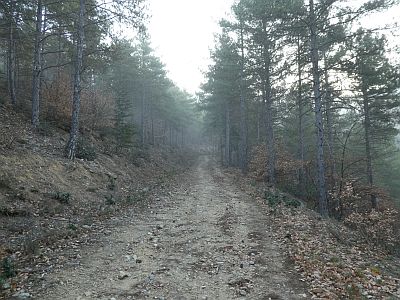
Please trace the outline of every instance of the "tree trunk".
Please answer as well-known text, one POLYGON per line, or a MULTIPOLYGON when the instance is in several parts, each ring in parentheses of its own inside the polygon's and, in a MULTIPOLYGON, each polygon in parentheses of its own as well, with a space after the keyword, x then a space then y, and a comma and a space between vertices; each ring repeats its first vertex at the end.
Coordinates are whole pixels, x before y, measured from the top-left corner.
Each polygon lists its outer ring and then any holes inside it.
POLYGON ((80 110, 81 94, 81 75, 83 60, 84 34, 84 20, 85 0, 80 0, 79 13, 77 33, 75 66, 74 81, 73 102, 71 123, 70 136, 67 146, 66 151, 66 156, 70 159, 74 159, 75 157, 78 139, 79 129, 79 114, 80 110))
POLYGON ((230 166, 230 123, 230 111, 229 104, 230 103, 226 102, 225 107, 225 164, 226 166, 230 166))
POLYGON ((42 66, 41 62, 41 58, 42 30, 42 0, 37 0, 36 25, 35 37, 34 54, 33 66, 32 83, 32 119, 31 121, 34 128, 37 128, 39 125, 40 101, 40 92, 41 72, 42 66))
POLYGON ((239 155, 239 163, 242 173, 247 173, 247 121, 246 104, 244 88, 244 53, 243 30, 241 23, 240 34, 241 60, 240 81, 240 132, 239 155))
POLYGON ((143 82, 142 86, 142 90, 141 107, 141 143, 143 147, 145 143, 145 106, 146 98, 145 83, 143 82))
POLYGON ((301 54, 301 41, 299 36, 298 39, 297 49, 298 77, 297 97, 298 113, 298 127, 299 125, 298 132, 299 136, 298 153, 298 157, 301 162, 301 165, 299 171, 299 181, 300 191, 303 196, 305 193, 305 175, 304 162, 305 158, 304 151, 304 133, 303 116, 302 81, 302 77, 301 54))
POLYGON ((17 103, 16 88, 15 84, 16 76, 16 51, 14 35, 14 0, 10 0, 9 24, 9 28, 8 47, 7 53, 8 67, 7 69, 8 85, 9 94, 11 103, 15 109, 17 103))
POLYGON ((312 65, 313 84, 313 88, 315 111, 315 120, 317 143, 317 175, 318 181, 319 203, 319 212, 324 217, 328 217, 327 200, 327 196, 325 178, 325 171, 324 152, 323 145, 324 147, 323 125, 322 108, 320 88, 319 59, 317 44, 317 27, 313 0, 309 0, 310 34, 310 53, 312 65))
POLYGON ((275 174, 275 169, 276 161, 274 137, 273 124, 273 111, 272 113, 273 106, 272 91, 270 74, 271 62, 268 43, 266 23, 263 21, 263 31, 265 38, 263 49, 263 64, 264 62, 263 86, 264 108, 266 131, 266 137, 267 159, 267 182, 272 185, 274 185, 276 181, 275 174))
MULTIPOLYGON (((370 112, 369 101, 367 93, 365 89, 363 89, 363 98, 364 120, 365 141, 366 157, 366 172, 368 185, 369 185, 372 190, 372 188, 374 183, 373 178, 372 160, 371 149, 371 140, 370 142, 371 134, 371 125, 370 112)), ((371 203, 373 208, 377 208, 377 200, 376 195, 372 194, 371 195, 371 203)))
POLYGON ((334 147, 334 136, 333 132, 332 111, 332 94, 329 85, 329 76, 327 66, 327 59, 325 51, 324 54, 324 76, 326 89, 325 90, 325 96, 326 118, 326 124, 327 128, 326 129, 328 137, 329 164, 329 174, 331 178, 332 182, 332 187, 336 187, 336 165, 334 155, 335 150, 334 147))

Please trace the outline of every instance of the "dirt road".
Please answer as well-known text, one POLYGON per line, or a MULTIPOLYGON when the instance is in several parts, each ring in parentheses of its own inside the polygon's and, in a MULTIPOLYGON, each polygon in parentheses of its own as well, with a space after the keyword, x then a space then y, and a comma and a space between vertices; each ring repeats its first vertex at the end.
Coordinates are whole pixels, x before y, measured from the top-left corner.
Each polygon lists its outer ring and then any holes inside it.
POLYGON ((223 173, 209 158, 204 157, 193 171, 187 174, 181 184, 169 197, 156 202, 148 213, 133 213, 127 225, 113 229, 113 233, 102 241, 95 247, 89 247, 79 250, 80 264, 61 269, 44 279, 44 290, 38 294, 34 294, 36 299, 207 299, 301 299, 307 297, 295 278, 295 272, 287 262, 282 248, 278 242, 274 241, 268 229, 268 220, 257 203, 235 186, 232 177, 223 173))

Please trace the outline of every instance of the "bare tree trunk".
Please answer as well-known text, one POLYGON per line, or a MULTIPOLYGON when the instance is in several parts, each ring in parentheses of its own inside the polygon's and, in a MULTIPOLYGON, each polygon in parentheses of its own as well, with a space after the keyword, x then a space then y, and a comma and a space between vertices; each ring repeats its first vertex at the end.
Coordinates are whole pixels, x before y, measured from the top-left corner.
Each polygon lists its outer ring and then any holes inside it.
POLYGON ((324 54, 324 69, 325 67, 324 74, 325 84, 326 88, 325 93, 326 120, 327 129, 326 129, 328 136, 328 140, 329 162, 329 172, 332 182, 332 186, 335 187, 336 185, 336 165, 334 155, 335 150, 334 147, 334 136, 333 132, 332 113, 332 96, 331 91, 329 85, 329 77, 327 65, 327 59, 325 51, 324 54))
POLYGON ((34 56, 33 64, 32 85, 32 119, 31 121, 34 128, 36 128, 39 126, 40 102, 40 92, 41 72, 42 66, 41 62, 41 58, 42 30, 42 0, 37 0, 36 25, 35 37, 34 56))
POLYGON ((141 143, 143 147, 145 143, 145 106, 146 98, 145 83, 143 82, 142 86, 142 90, 141 107, 141 143))
POLYGON ((263 86, 264 108, 266 131, 266 137, 267 159, 267 182, 272 185, 276 184, 275 171, 276 160, 275 149, 274 135, 273 124, 273 105, 270 70, 271 66, 271 61, 267 37, 267 31, 266 24, 267 23, 263 22, 263 31, 265 38, 263 49, 263 64, 264 62, 263 86))
POLYGON ((173 130, 171 122, 169 125, 169 144, 171 148, 173 145, 173 130))
POLYGON ((304 151, 304 133, 303 116, 302 81, 302 76, 301 53, 301 41, 299 36, 298 39, 297 49, 298 77, 297 97, 298 113, 298 124, 299 128, 298 129, 299 139, 298 150, 299 160, 301 161, 301 165, 299 171, 299 182, 301 194, 304 195, 305 193, 305 175, 304 162, 305 158, 304 151))
POLYGON ((75 64, 74 82, 73 101, 72 113, 70 135, 66 150, 66 156, 70 159, 74 159, 75 157, 78 139, 79 129, 79 117, 81 97, 81 75, 83 60, 84 34, 84 20, 85 0, 80 0, 79 13, 77 33, 77 42, 75 64))
POLYGON ((150 107, 150 117, 151 125, 150 123, 151 129, 151 139, 152 145, 155 145, 155 141, 154 126, 154 124, 153 109, 154 108, 150 107))
POLYGON ((184 133, 185 131, 183 125, 181 128, 181 147, 184 148, 185 142, 184 135, 185 137, 184 133))
POLYGON ((226 166, 230 166, 230 123, 230 110, 228 100, 225 105, 225 164, 226 166))
POLYGON ((241 23, 240 34, 241 60, 240 81, 240 132, 239 155, 239 163, 242 173, 247 173, 247 121, 246 104, 244 86, 244 49, 243 32, 243 28, 241 23))
POLYGON ((8 62, 7 74, 8 80, 8 86, 10 99, 13 106, 15 108, 17 104, 16 87, 15 83, 16 79, 16 51, 14 35, 14 11, 15 7, 14 4, 14 0, 10 1, 9 24, 9 30, 7 58, 8 62))
POLYGON ((260 144, 261 140, 261 115, 259 111, 257 114, 257 144, 260 144))
MULTIPOLYGON (((371 125, 370 112, 369 101, 367 93, 365 89, 363 87, 363 98, 364 120, 365 141, 366 157, 366 172, 368 185, 372 188, 374 183, 373 178, 372 158, 371 151, 371 143, 370 139, 371 135, 370 129, 371 131, 371 125)), ((371 195, 371 203, 373 208, 377 208, 377 199, 376 195, 372 194, 371 195)))
POLYGON ((220 156, 221 164, 224 164, 224 148, 222 146, 224 142, 223 139, 224 139, 222 133, 220 136, 220 144, 219 142, 220 146, 220 156))
POLYGON ((315 122, 317 134, 317 176, 318 180, 319 202, 319 208, 320 214, 324 217, 328 217, 327 196, 325 178, 325 173, 324 150, 323 148, 324 144, 323 125, 322 108, 320 88, 319 59, 317 44, 317 27, 313 0, 309 0, 310 34, 310 53, 312 65, 313 83, 313 89, 315 105, 315 115, 316 119, 315 122))

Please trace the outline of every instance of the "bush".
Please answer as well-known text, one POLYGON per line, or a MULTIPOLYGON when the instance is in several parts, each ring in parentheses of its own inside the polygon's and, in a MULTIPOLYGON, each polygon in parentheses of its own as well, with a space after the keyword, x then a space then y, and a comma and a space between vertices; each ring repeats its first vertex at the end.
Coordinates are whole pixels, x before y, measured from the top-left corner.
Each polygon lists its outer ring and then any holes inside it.
POLYGON ((2 262, 1 265, 2 272, 0 277, 7 279, 8 278, 14 277, 16 274, 16 273, 13 262, 12 261, 9 257, 5 257, 2 262))
POLYGON ((144 148, 133 148, 129 151, 128 156, 128 158, 131 163, 137 166, 139 166, 142 160, 143 161, 148 161, 150 156, 149 153, 148 149, 144 148))
POLYGON ((56 192, 53 194, 53 198, 61 203, 66 204, 70 204, 71 194, 67 192, 56 192))
POLYGON ((116 204, 116 200, 114 199, 113 195, 106 195, 105 198, 106 202, 104 202, 108 205, 114 205, 116 204))
POLYGON ((92 161, 96 159, 97 157, 96 150, 95 152, 95 147, 89 143, 86 139, 82 138, 79 138, 76 151, 76 158, 83 159, 90 161, 92 161))
POLYGON ((400 244, 399 214, 396 210, 390 209, 385 209, 381 210, 373 210, 366 212, 353 212, 344 218, 344 224, 351 228, 356 230, 367 242, 371 242, 378 245, 384 246, 387 250, 394 251, 399 251, 398 248, 400 244))
POLYGON ((280 193, 274 193, 267 191, 265 191, 264 195, 264 199, 268 202, 269 206, 274 207, 278 205, 283 204, 284 206, 297 208, 301 206, 301 202, 296 199, 292 198, 280 193))

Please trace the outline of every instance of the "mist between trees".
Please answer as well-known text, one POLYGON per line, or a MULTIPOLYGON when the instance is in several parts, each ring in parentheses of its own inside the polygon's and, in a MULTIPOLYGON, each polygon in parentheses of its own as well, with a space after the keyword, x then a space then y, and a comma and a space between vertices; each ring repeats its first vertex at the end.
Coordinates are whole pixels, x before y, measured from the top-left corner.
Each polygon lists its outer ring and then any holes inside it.
POLYGON ((394 7, 395 1, 363 1, 356 6, 345 1, 282 1, 240 0, 232 8, 233 19, 220 21, 222 32, 218 38, 201 92, 195 97, 181 90, 169 79, 164 65, 152 50, 146 30, 146 3, 142 0, 117 1, 91 0, 61 1, 41 0, 1 1, 0 48, 1 52, 0 79, 1 100, 30 115, 33 127, 40 131, 50 123, 69 131, 70 135, 64 154, 71 159, 75 158, 79 140, 87 133, 95 134, 106 141, 117 152, 150 145, 165 145, 180 147, 197 145, 207 138, 226 166, 239 166, 244 173, 251 172, 260 180, 288 191, 306 200, 324 216, 333 215, 341 219, 355 209, 361 211, 398 204, 400 158, 398 150, 399 96, 399 69, 390 58, 398 54, 388 51, 384 28, 368 29, 357 26, 360 19, 394 7), (123 39, 115 28, 137 31, 134 40, 123 39))
POLYGON ((87 135, 93 134, 108 142, 110 150, 118 152, 155 145, 166 145, 177 148, 198 143, 199 137, 198 114, 194 108, 194 98, 177 87, 167 76, 165 66, 153 52, 144 22, 148 19, 145 1, 139 0, 118 1, 92 0, 59 1, 55 0, 6 0, 0 4, 1 23, 0 28, 0 50, 2 54, 0 69, 0 89, 2 102, 10 102, 14 108, 31 115, 32 125, 36 130, 43 130, 48 126, 55 125, 69 131, 70 137, 65 150, 65 156, 71 159, 75 158, 79 142, 85 139, 87 135), (122 38, 121 30, 136 31, 136 38, 129 40, 122 38))
POLYGON ((287 191, 303 199, 324 216, 330 215, 342 219, 355 212, 367 212, 373 209, 394 209, 393 203, 399 204, 400 161, 397 126, 399 122, 399 66, 393 62, 398 52, 391 50, 384 34, 398 30, 396 26, 383 25, 376 28, 364 28, 359 26, 365 18, 373 19, 376 13, 395 8, 398 3, 394 1, 359 1, 357 7, 353 1, 277 1, 239 0, 232 7, 232 17, 220 21, 221 33, 216 37, 217 43, 211 54, 212 60, 200 97, 201 106, 205 113, 205 127, 209 132, 215 151, 219 153, 221 161, 227 166, 239 166, 245 174, 249 172, 259 180, 287 191))

